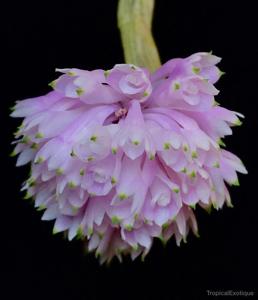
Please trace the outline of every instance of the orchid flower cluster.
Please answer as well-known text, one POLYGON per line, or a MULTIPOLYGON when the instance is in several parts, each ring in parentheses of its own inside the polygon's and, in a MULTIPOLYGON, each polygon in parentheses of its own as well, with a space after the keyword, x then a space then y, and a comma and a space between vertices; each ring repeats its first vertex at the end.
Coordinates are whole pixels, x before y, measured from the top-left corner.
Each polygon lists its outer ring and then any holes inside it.
POLYGON ((56 69, 63 74, 51 83, 53 90, 46 95, 17 102, 11 116, 25 118, 15 134, 17 139, 13 155, 18 155, 17 167, 31 162, 31 174, 21 189, 27 191, 25 198, 32 198, 37 209, 44 210, 42 220, 55 220, 53 233, 66 231, 69 240, 79 237, 85 240, 88 251, 94 251, 102 262, 109 261, 116 255, 120 261, 124 254, 130 254, 133 260, 140 255, 144 258, 151 248, 155 236, 165 242, 173 235, 178 245, 186 239, 189 230, 198 235, 197 223, 193 210, 197 204, 206 210, 221 208, 225 204, 232 206, 226 183, 230 185, 238 185, 237 172, 248 173, 239 158, 224 149, 223 137, 232 134, 231 126, 240 125, 242 115, 219 106, 214 98, 219 92, 214 86, 222 73, 216 65, 221 59, 209 53, 195 53, 189 57, 170 60, 151 75, 146 69, 130 64, 118 64, 108 71, 100 70, 89 71, 77 69, 56 69))

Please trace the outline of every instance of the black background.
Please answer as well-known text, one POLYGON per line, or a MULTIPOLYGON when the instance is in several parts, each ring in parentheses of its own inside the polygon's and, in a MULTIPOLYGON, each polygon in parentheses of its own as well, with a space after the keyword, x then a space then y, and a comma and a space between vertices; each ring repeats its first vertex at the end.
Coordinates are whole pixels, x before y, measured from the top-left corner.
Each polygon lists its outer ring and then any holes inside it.
POLYGON ((123 55, 116 23, 116 11, 117 1, 38 1, 31 2, 25 1, 13 1, 1 6, 1 39, 2 43, 1 66, 2 83, 1 92, 1 222, 1 247, 4 252, 1 257, 5 267, 0 269, 3 273, 2 287, 8 289, 3 299, 127 299, 207 299, 207 290, 236 290, 256 291, 257 297, 257 226, 257 154, 257 88, 258 50, 256 41, 258 25, 254 1, 208 1, 156 0, 156 5, 153 28, 155 38, 159 49, 162 62, 174 57, 184 57, 198 51, 210 51, 223 58, 220 67, 226 74, 216 86, 221 90, 218 100, 222 105, 230 109, 242 112, 246 117, 243 126, 234 129, 234 135, 226 139, 227 147, 242 158, 249 172, 247 176, 240 175, 241 186, 230 188, 234 209, 226 208, 208 215, 205 211, 197 210, 198 221, 201 238, 197 239, 190 235, 187 243, 178 248, 172 238, 165 249, 159 241, 155 241, 153 248, 143 264, 140 259, 132 262, 128 258, 120 265, 116 260, 108 267, 100 265, 93 255, 84 255, 80 241, 70 242, 63 239, 61 235, 52 236, 52 223, 40 221, 41 213, 35 211, 31 204, 22 199, 20 185, 27 175, 28 168, 15 168, 15 159, 7 157, 12 149, 10 145, 12 134, 21 121, 8 118, 8 108, 13 105, 15 100, 38 96, 49 91, 48 83, 56 78, 55 68, 75 67, 84 69, 109 68, 115 64, 123 62, 123 55))

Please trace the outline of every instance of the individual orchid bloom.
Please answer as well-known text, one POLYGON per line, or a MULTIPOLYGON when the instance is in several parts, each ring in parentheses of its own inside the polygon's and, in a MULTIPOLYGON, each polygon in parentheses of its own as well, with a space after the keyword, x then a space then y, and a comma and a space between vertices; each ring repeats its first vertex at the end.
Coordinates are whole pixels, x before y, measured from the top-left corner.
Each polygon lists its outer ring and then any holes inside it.
MULTIPOLYGON (((62 95, 58 94, 54 90, 46 95, 34 98, 28 99, 21 101, 17 101, 13 111, 12 114, 13 117, 30 117, 38 113, 45 111, 49 111, 51 107, 61 99, 62 99, 62 95)), ((26 119, 27 123, 28 119, 26 119)))
POLYGON ((221 60, 221 58, 211 54, 211 53, 200 52, 195 54, 194 54, 187 58, 186 61, 187 67, 188 65, 187 70, 189 74, 194 73, 209 81, 209 82, 213 84, 217 82, 221 75, 225 74, 224 73, 220 71, 218 67, 215 65, 218 64, 221 60))
POLYGON ((147 70, 138 67, 133 65, 125 64, 119 64, 114 66, 114 68, 106 72, 106 80, 107 84, 111 86, 115 90, 125 96, 129 99, 135 99, 141 102, 145 102, 150 95, 152 91, 152 86, 149 78, 149 74, 147 70))
POLYGON ((104 159, 100 160, 95 163, 94 162, 87 167, 83 176, 82 183, 82 187, 86 190, 92 195, 96 195, 100 196, 108 194, 119 179, 121 168, 121 154, 115 156, 111 154, 104 159))
POLYGON ((118 182, 115 187, 115 194, 112 200, 110 209, 108 213, 111 219, 115 223, 122 223, 126 227, 132 227, 135 223, 142 208, 150 182, 151 172, 146 172, 146 169, 141 170, 141 166, 143 157, 136 159, 132 160, 125 156, 122 161, 120 177, 118 182))
POLYGON ((154 222, 157 225, 162 227, 165 224, 172 221, 176 216, 182 206, 182 201, 180 193, 180 187, 174 182, 164 173, 162 171, 156 161, 151 162, 147 162, 147 171, 152 173, 152 179, 151 183, 147 197, 150 201, 145 201, 143 209, 143 215, 146 223, 152 223, 154 222))
POLYGON ((72 98, 79 98, 83 103, 96 105, 97 103, 102 104, 108 104, 117 102, 121 100, 121 95, 118 93, 107 84, 105 76, 105 71, 101 70, 88 71, 76 69, 58 69, 56 70, 65 74, 60 77, 56 80, 51 83, 51 84, 56 91, 63 94, 67 97, 72 98))
POLYGON ((198 231, 198 229, 196 219, 192 209, 188 206, 184 205, 179 212, 175 221, 165 225, 164 227, 161 238, 164 242, 168 241, 172 235, 174 235, 176 240, 177 245, 179 246, 182 240, 185 241, 188 233, 190 229, 191 229, 196 236, 199 236, 198 231))
POLYGON ((66 231, 69 240, 76 238, 84 239, 87 251, 94 251, 101 263, 110 261, 115 255, 121 262, 123 255, 129 254, 133 260, 141 254, 143 259, 151 248, 155 236, 165 242, 174 236, 178 245, 181 241, 185 241, 190 230, 198 236, 197 222, 194 213, 195 206, 199 206, 208 211, 213 207, 219 209, 225 205, 232 206, 228 185, 240 185, 237 172, 247 174, 246 169, 239 158, 225 149, 224 138, 232 133, 231 127, 241 125, 242 114, 220 107, 214 99, 219 91, 213 86, 222 74, 216 65, 221 59, 210 53, 200 52, 185 58, 171 59, 151 75, 147 70, 131 64, 118 64, 108 71, 100 70, 88 71, 76 69, 57 69, 63 74, 51 84, 54 90, 46 95, 17 102, 11 116, 25 118, 15 134, 16 140, 13 155, 18 155, 17 166, 31 163, 30 176, 23 185, 22 190, 26 192, 25 199, 33 198, 35 207, 39 210, 43 210, 42 220, 55 220, 53 233, 66 231))
POLYGON ((74 155, 80 159, 87 162, 95 161, 99 159, 103 159, 108 156, 111 152, 112 135, 116 127, 112 125, 104 126, 96 125, 91 126, 87 126, 83 135, 78 139, 76 143, 74 143, 73 150, 74 155))
POLYGON ((216 65, 222 60, 218 57, 210 53, 204 52, 200 52, 192 55, 184 59, 180 58, 172 59, 167 62, 162 66, 151 76, 153 82, 163 81, 169 78, 175 78, 181 75, 184 77, 187 76, 198 75, 209 82, 213 84, 217 82, 218 80, 224 73, 220 71, 216 65))
POLYGON ((205 111, 209 109, 214 103, 214 96, 218 94, 218 90, 209 82, 199 76, 181 76, 183 75, 167 79, 158 85, 153 93, 152 98, 151 96, 153 105, 164 107, 168 106, 176 109, 205 111))
POLYGON ((125 118, 126 119, 121 119, 118 125, 119 130, 117 132, 114 136, 112 144, 112 150, 114 154, 118 148, 122 148, 126 155, 133 160, 141 156, 145 151, 149 157, 153 157, 155 154, 155 147, 149 131, 145 124, 144 117, 142 112, 140 103, 136 100, 132 100, 131 105, 125 118))

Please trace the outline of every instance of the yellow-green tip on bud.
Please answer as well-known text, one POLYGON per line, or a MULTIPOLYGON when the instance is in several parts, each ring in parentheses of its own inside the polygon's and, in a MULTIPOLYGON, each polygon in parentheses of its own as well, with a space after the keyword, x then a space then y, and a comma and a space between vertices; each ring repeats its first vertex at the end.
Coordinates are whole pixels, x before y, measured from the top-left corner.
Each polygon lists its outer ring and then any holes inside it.
POLYGON ((38 132, 35 136, 35 138, 40 139, 44 137, 44 135, 42 133, 38 132))
POLYGON ((218 141, 217 142, 219 146, 227 147, 226 146, 226 145, 222 139, 218 139, 218 141))
POLYGON ((198 158, 197 152, 195 151, 193 151, 191 157, 192 155, 193 160, 194 159, 198 158))
POLYGON ((71 189, 73 189, 77 187, 77 186, 73 181, 69 181, 71 182, 68 182, 68 187, 71 189))
POLYGON ((215 168, 219 168, 220 166, 219 162, 215 162, 213 166, 215 168))
POLYGON ((214 99, 213 104, 214 108, 216 106, 220 106, 220 103, 218 102, 214 99))
POLYGON ((194 74, 199 74, 201 70, 200 69, 200 68, 193 66, 192 70, 194 74))
POLYGON ((67 75, 71 76, 72 77, 77 75, 73 72, 71 71, 70 71, 66 73, 68 74, 67 75))
POLYGON ((189 175, 190 178, 195 178, 196 176, 196 172, 194 171, 192 171, 189 175))
POLYGON ((187 169, 185 167, 180 171, 183 173, 187 173, 187 169))
POLYGON ((81 226, 79 226, 76 232, 76 238, 79 239, 83 239, 84 236, 83 229, 81 226))
POLYGON ((76 90, 77 95, 80 96, 84 93, 84 90, 80 87, 79 86, 76 90))
POLYGON ((111 184, 113 185, 117 183, 116 179, 114 178, 116 177, 111 177, 111 184))
POLYGON ((120 200, 124 200, 128 198, 128 195, 124 193, 120 193, 119 195, 118 193, 118 196, 120 200))
POLYGON ((48 84, 50 87, 54 89, 56 86, 57 80, 54 80, 48 84))
POLYGON ((133 230, 133 226, 131 224, 127 224, 126 226, 125 224, 125 229, 128 231, 132 231, 133 230))
POLYGON ((239 180, 237 178, 236 180, 230 183, 230 185, 235 186, 240 186, 239 180))
POLYGON ((167 242, 166 238, 165 240, 164 237, 162 235, 158 236, 158 237, 164 247, 166 246, 167 242))
POLYGON ((235 126, 241 126, 243 124, 242 121, 241 122, 238 118, 233 124, 235 126))
POLYGON ((112 224, 116 225, 120 224, 121 221, 120 218, 119 218, 116 216, 112 216, 111 220, 112 224))
POLYGON ((112 154, 116 154, 117 153, 117 149, 116 148, 112 148, 112 154))
POLYGON ((178 188, 173 188, 172 191, 178 194, 180 191, 180 189, 178 188))
POLYGON ((93 233, 93 228, 91 227, 89 227, 87 232, 88 236, 91 236, 93 233))
POLYGON ((198 238, 200 238, 200 235, 198 231, 197 231, 193 233, 195 234, 194 235, 198 238))
POLYGON ((189 149, 187 145, 184 145, 183 147, 183 151, 187 152, 189 149))
POLYGON ((36 181, 35 178, 32 177, 27 180, 27 185, 28 183, 29 187, 35 186, 36 185, 36 181))
POLYGON ((139 248, 138 244, 134 244, 132 247, 133 252, 134 251, 137 251, 139 248))
POLYGON ((164 143, 163 147, 165 151, 166 150, 169 150, 170 148, 170 143, 164 143))
POLYGON ((16 107, 16 105, 9 107, 9 109, 11 112, 15 111, 16 107))
POLYGON ((40 205, 37 209, 37 211, 41 211, 46 209, 46 206, 44 205, 40 205))
POLYGON ((9 155, 11 157, 15 157, 17 154, 14 149, 9 155))
POLYGON ((52 234, 55 235, 60 232, 54 227, 52 231, 52 234))
POLYGON ((38 158, 35 162, 35 164, 39 164, 43 163, 45 159, 43 159, 45 158, 41 156, 39 157, 38 158))
POLYGON ((104 72, 104 76, 107 77, 110 73, 110 71, 109 70, 105 70, 104 72))
POLYGON ((205 208, 206 212, 209 214, 211 214, 212 208, 213 206, 211 204, 205 208))
POLYGON ((169 227, 170 223, 168 222, 167 222, 162 225, 162 229, 165 230, 169 227))
POLYGON ((176 91, 180 89, 180 84, 176 82, 175 84, 174 82, 173 89, 176 91))
POLYGON ((231 208, 235 207, 234 206, 231 201, 226 201, 226 203, 227 207, 231 208))
POLYGON ((63 175, 64 172, 63 169, 59 168, 57 169, 56 170, 56 175, 61 176, 59 175, 63 175))
POLYGON ((90 137, 90 141, 96 142, 97 140, 97 136, 94 135, 90 137))
POLYGON ((196 208, 196 204, 190 204, 189 206, 193 209, 195 210, 196 208))
POLYGON ((32 149, 37 150, 39 146, 37 143, 33 143, 30 147, 32 149))
POLYGON ((150 154, 149 158, 150 160, 154 160, 155 158, 155 154, 150 154))
POLYGON ((32 198, 32 195, 28 192, 26 192, 25 196, 22 198, 26 200, 32 198))
POLYGON ((29 136, 24 136, 21 141, 20 143, 24 144, 28 144, 30 141, 30 140, 29 136))
POLYGON ((219 75, 220 77, 226 74, 226 72, 219 70, 219 75))

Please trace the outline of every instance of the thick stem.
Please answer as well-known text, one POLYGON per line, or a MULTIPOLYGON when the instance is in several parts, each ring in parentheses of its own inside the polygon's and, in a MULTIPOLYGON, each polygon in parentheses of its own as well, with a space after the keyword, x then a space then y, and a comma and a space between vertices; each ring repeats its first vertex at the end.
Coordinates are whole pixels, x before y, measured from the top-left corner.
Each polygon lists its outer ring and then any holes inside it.
POLYGON ((155 71, 160 65, 160 60, 157 48, 154 41, 151 31, 152 18, 154 5, 154 0, 119 0, 118 11, 118 26, 120 30, 122 42, 125 58, 126 63, 130 63, 142 67, 146 67, 151 71, 155 71))

